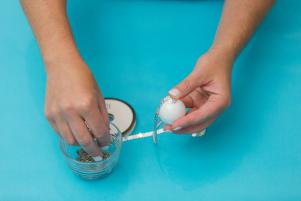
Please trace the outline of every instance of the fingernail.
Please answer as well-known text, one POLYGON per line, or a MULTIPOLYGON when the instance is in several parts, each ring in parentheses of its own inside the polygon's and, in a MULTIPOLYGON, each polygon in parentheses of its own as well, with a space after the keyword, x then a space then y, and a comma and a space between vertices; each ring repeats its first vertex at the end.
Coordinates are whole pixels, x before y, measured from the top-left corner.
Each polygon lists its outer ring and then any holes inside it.
POLYGON ((197 133, 192 133, 192 137, 201 137, 205 134, 206 130, 207 129, 203 129, 203 130, 197 133))
POLYGON ((171 89, 168 93, 170 93, 168 94, 175 98, 178 98, 180 95, 180 91, 176 88, 171 89))
POLYGON ((182 127, 177 127, 173 129, 173 131, 177 131, 182 129, 182 127))

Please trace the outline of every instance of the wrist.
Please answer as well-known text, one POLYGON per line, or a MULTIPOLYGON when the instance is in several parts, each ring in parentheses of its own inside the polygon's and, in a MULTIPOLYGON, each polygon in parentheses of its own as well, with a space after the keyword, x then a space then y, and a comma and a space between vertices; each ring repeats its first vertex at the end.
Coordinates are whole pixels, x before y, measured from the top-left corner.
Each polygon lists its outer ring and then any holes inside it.
POLYGON ((47 45, 46 43, 40 44, 41 51, 43 58, 44 63, 47 69, 48 66, 53 66, 59 64, 68 63, 74 60, 80 60, 81 58, 80 54, 77 48, 75 43, 66 39, 66 41, 61 41, 59 40, 51 42, 53 43, 47 42, 47 45))
POLYGON ((82 58, 77 50, 68 49, 64 50, 57 50, 53 48, 53 49, 50 50, 49 53, 42 52, 43 56, 43 60, 45 65, 48 66, 53 64, 68 63, 74 60, 78 60, 82 58))
POLYGON ((226 57, 223 53, 222 55, 221 52, 210 49, 198 59, 196 66, 198 68, 202 69, 203 73, 205 72, 209 72, 209 74, 213 72, 215 74, 224 74, 231 75, 232 71, 233 63, 233 59, 232 59, 226 55, 226 57))
POLYGON ((235 56, 224 49, 223 48, 219 48, 211 47, 206 53, 210 59, 211 61, 212 59, 215 64, 220 64, 216 66, 221 66, 231 73, 233 65, 235 60, 235 56))
POLYGON ((54 74, 54 75, 58 73, 65 72, 70 72, 70 70, 79 70, 87 67, 87 66, 83 60, 80 55, 68 55, 64 56, 56 57, 55 59, 51 59, 45 60, 44 58, 44 61, 46 72, 47 75, 54 74))
POLYGON ((47 73, 52 71, 66 67, 71 67, 75 64, 81 63, 85 63, 84 62, 80 55, 78 51, 74 51, 70 50, 62 52, 63 51, 57 51, 53 50, 52 52, 54 53, 50 54, 43 54, 43 59, 45 66, 46 71, 47 73))
POLYGON ((235 48, 233 48, 229 45, 222 45, 214 44, 209 48, 208 52, 211 54, 216 55, 214 56, 219 58, 219 59, 228 63, 232 63, 232 65, 235 61, 237 54, 235 50, 235 48))

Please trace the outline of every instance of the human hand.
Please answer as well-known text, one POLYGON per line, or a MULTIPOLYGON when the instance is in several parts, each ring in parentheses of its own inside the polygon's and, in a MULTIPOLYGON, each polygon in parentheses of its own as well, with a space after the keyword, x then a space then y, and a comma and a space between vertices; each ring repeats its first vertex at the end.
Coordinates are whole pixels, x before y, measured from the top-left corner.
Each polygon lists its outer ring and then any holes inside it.
POLYGON ((67 61, 63 63, 54 63, 46 65, 47 67, 47 82, 45 108, 45 114, 55 131, 69 144, 80 144, 86 152, 93 156, 100 156, 101 154, 97 145, 93 138, 96 138, 98 143, 102 146, 108 145, 110 142, 109 127, 109 122, 104 100, 93 76, 88 67, 82 59, 76 59, 71 61, 67 61))
POLYGON ((231 100, 231 90, 230 88, 232 67, 233 63, 232 59, 220 55, 212 50, 201 56, 197 62, 195 67, 191 74, 173 89, 169 91, 169 95, 174 98, 182 100, 187 108, 190 108, 189 112, 183 117, 178 119, 171 125, 166 125, 164 130, 170 130, 176 133, 197 133, 208 127, 230 104, 231 100))

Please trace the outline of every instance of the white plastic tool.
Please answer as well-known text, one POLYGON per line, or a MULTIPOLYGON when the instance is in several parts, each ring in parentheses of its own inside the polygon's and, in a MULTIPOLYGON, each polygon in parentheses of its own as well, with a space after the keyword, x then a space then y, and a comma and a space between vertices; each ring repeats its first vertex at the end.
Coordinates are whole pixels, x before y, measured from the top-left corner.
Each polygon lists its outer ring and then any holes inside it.
POLYGON ((101 156, 93 156, 92 158, 96 161, 102 161, 103 159, 103 157, 101 156))
MULTIPOLYGON (((123 137, 123 142, 128 141, 144 138, 152 137, 154 135, 154 131, 151 131, 147 132, 134 134, 127 136, 123 137)), ((199 133, 196 133, 192 134, 192 137, 200 137, 204 135, 206 131, 206 129, 205 129, 199 133)), ((156 135, 158 135, 166 133, 170 133, 170 131, 166 131, 162 128, 157 130, 156 131, 156 135)))
MULTIPOLYGON (((153 136, 153 131, 148 131, 150 132, 140 133, 139 133, 123 137, 123 142, 126 141, 134 140, 136 139, 145 138, 153 136)), ((165 133, 167 133, 167 131, 164 131, 163 128, 158 130, 157 131, 157 135, 165 133)))

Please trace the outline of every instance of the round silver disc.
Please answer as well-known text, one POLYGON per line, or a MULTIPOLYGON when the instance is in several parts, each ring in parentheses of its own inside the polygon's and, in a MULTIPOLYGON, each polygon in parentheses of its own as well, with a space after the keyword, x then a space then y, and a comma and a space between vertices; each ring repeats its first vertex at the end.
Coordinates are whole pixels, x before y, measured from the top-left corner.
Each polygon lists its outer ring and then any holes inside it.
POLYGON ((136 123, 136 115, 134 109, 126 102, 122 100, 114 98, 105 98, 106 107, 109 114, 110 121, 116 125, 123 135, 124 136, 129 134, 134 130, 136 123))

